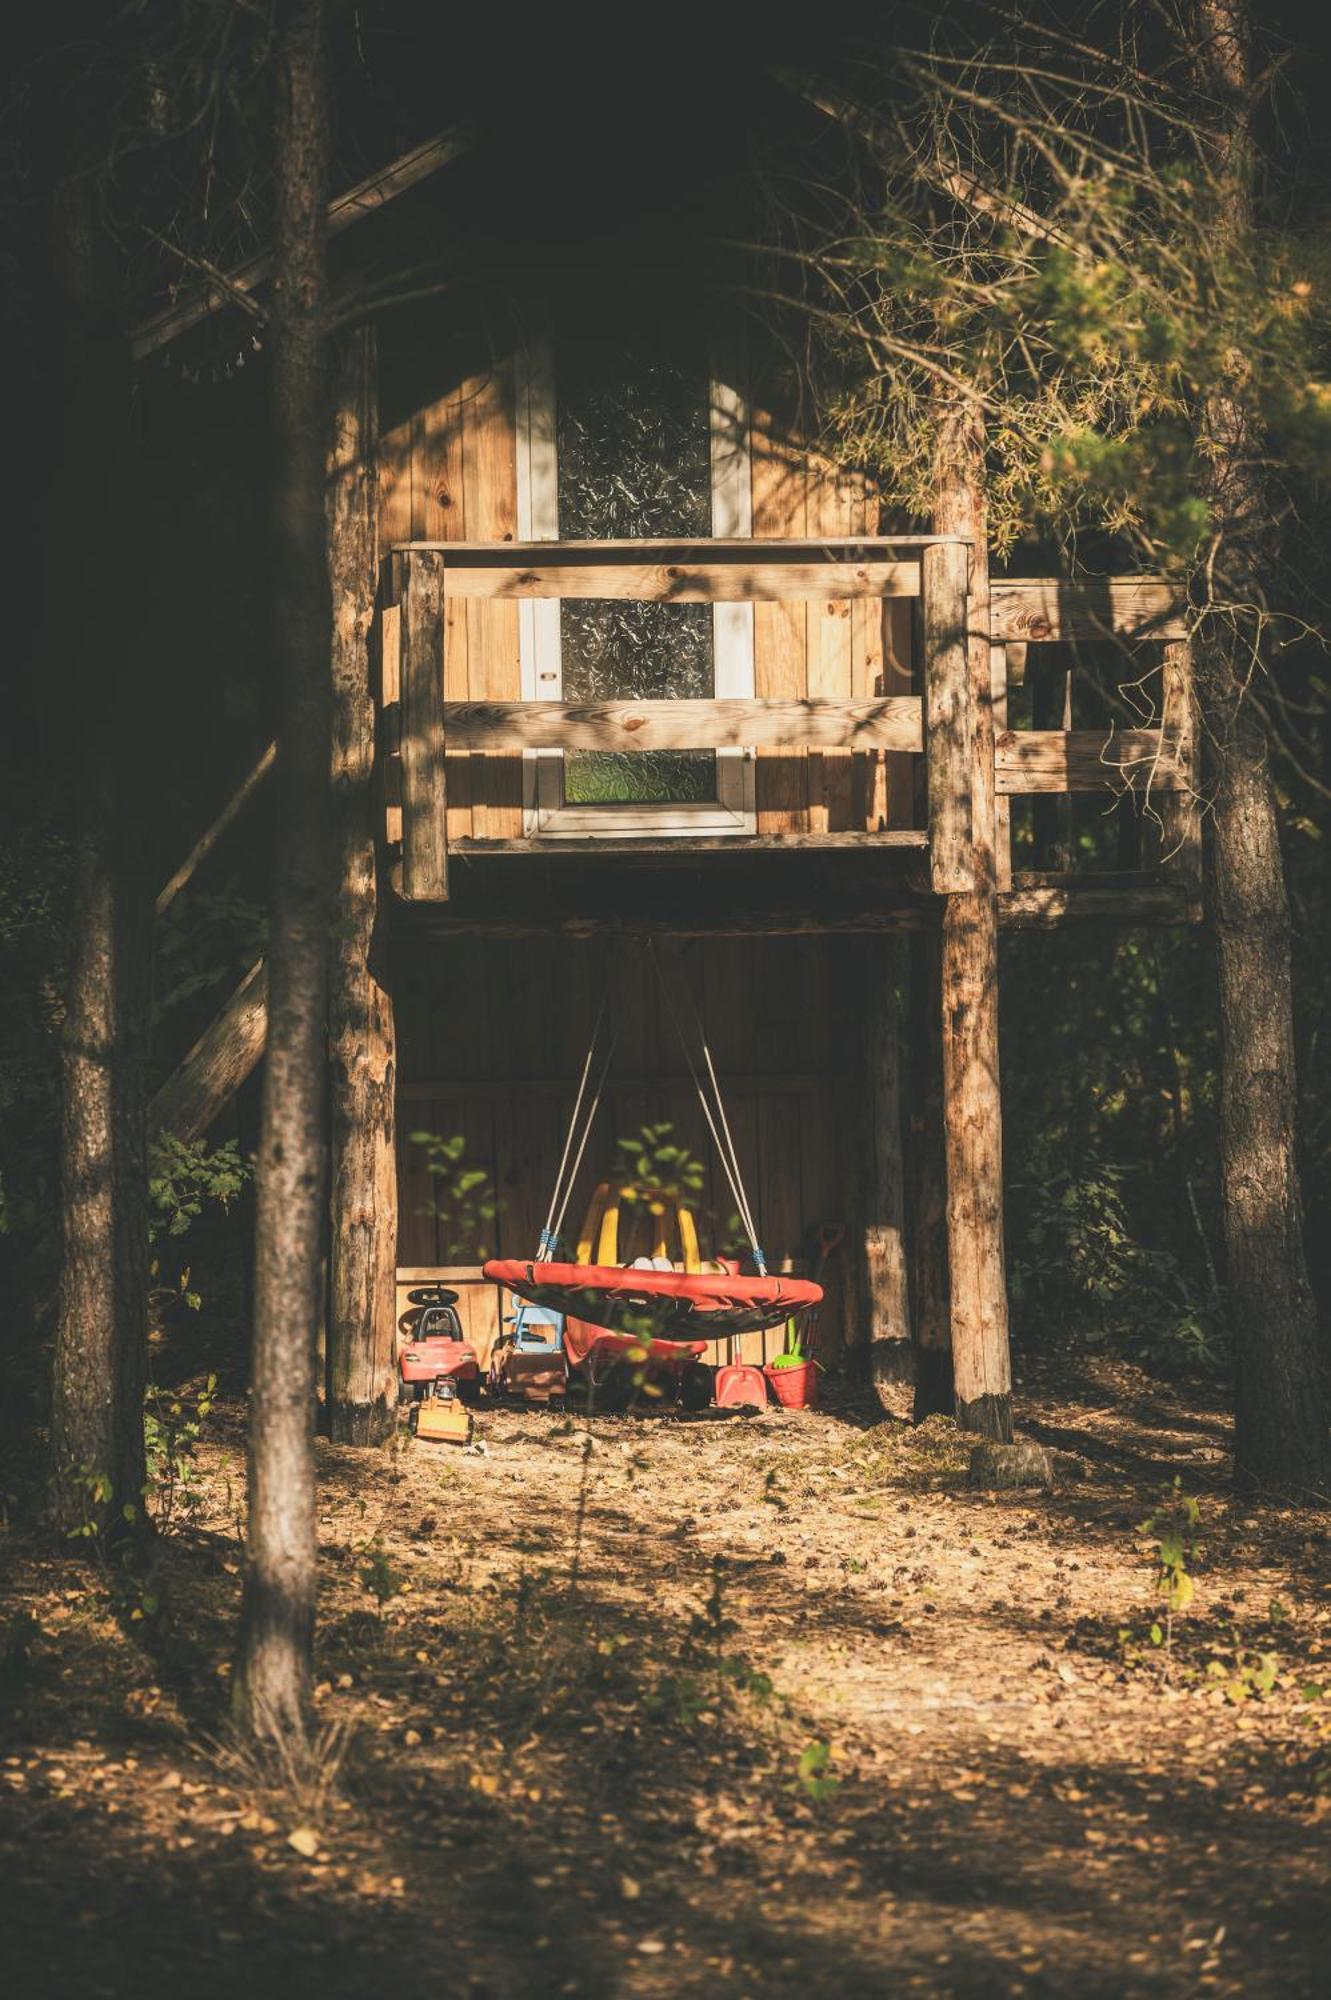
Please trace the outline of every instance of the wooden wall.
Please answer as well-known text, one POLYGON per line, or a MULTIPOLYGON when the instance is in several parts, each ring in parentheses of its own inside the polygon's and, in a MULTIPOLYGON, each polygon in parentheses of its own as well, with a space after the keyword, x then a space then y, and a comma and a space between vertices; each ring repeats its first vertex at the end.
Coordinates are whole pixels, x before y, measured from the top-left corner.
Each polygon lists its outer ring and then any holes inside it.
MULTIPOLYGON (((402 1271, 444 1270, 475 1279, 481 1250, 498 1255, 531 1255, 545 1214, 587 1041, 604 991, 618 1038, 605 1097, 565 1226, 576 1234, 594 1183, 611 1172, 617 1138, 635 1136, 642 1124, 668 1119, 707 1167, 698 1228, 705 1256, 715 1250, 734 1207, 704 1123, 655 970, 644 946, 630 941, 482 941, 444 945, 399 938, 393 955, 399 1056, 399 1266, 402 1271), (501 1204, 494 1222, 467 1254, 435 1215, 421 1148, 410 1136, 421 1130, 465 1138, 467 1161, 487 1170, 501 1204)), ((772 1268, 803 1269, 809 1227, 845 1220, 856 1188, 854 1029, 868 965, 862 941, 775 938, 707 941, 657 949, 677 1011, 685 1008, 685 981, 705 1021, 764 1248, 772 1268)), ((827 1273, 829 1295, 818 1334, 819 1352, 831 1359, 854 1334, 849 1267, 838 1256, 827 1273)), ((464 1308, 473 1337, 487 1350, 497 1325, 498 1298, 492 1287, 465 1287, 464 1308)), ((762 1360, 778 1350, 780 1334, 748 1337, 745 1354, 762 1360)))
MULTIPOLYGON (((442 386, 417 368, 406 392, 387 354, 380 460, 381 549, 410 540, 508 540, 516 537, 517 447, 513 366, 502 359, 463 373, 466 363, 433 371, 457 376, 435 400, 425 400, 442 386)), ((760 698, 855 698, 912 692, 910 602, 898 599, 880 607, 868 602, 774 602, 755 607, 755 694, 760 698)), ((755 774, 759 834, 875 830, 912 824, 912 759, 905 755, 764 751, 755 774)), ((750 440, 753 533, 756 538, 858 535, 877 531, 877 506, 864 480, 839 472, 800 441, 800 426, 791 414, 780 415, 778 396, 758 390, 751 399, 750 440)), ((517 608, 514 602, 469 601, 449 604, 445 651, 446 699, 522 699, 517 608)), ((447 759, 449 847, 471 838, 518 838, 523 834, 520 759, 461 755, 447 759)))

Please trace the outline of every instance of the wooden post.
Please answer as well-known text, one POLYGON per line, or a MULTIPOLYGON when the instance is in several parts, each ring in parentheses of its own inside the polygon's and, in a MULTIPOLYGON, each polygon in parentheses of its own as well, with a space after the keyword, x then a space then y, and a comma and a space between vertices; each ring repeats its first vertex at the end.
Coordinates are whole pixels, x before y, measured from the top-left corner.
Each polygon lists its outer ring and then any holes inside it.
POLYGON ((973 691, 968 665, 966 623, 968 551, 963 544, 952 542, 926 547, 922 560, 923 671, 925 708, 925 743, 931 887, 936 894, 950 894, 973 887, 976 879, 972 844, 971 751, 973 732, 973 691))
POLYGON ((947 1234, 947 1174, 942 1101, 941 919, 929 922, 908 941, 911 958, 908 1088, 908 1209, 913 1327, 918 1348, 914 1415, 918 1422, 931 1415, 954 1411, 951 1351, 951 1310, 947 1234))
POLYGON ((443 558, 438 552, 415 550, 404 561, 404 582, 401 615, 401 753, 403 816, 403 895, 412 900, 447 900, 448 892, 444 742, 444 631, 443 558))
POLYGON ((917 1354, 911 1331, 904 1224, 905 1206, 900 1058, 905 964, 905 939, 890 937, 867 941, 863 953, 864 1036, 861 1111, 862 1148, 861 1173, 862 1254, 860 1260, 861 1318, 869 1348, 871 1377, 880 1405, 891 1415, 908 1419, 914 1414, 917 1354))
POLYGON ((998 1025, 998 925, 994 836, 995 809, 994 734, 986 511, 983 493, 984 439, 982 421, 967 407, 953 407, 940 426, 936 531, 972 538, 965 652, 971 699, 970 771, 971 881, 944 901, 942 923, 942 988, 944 1125, 948 1182, 947 1204, 953 1374, 958 1425, 1001 1442, 1012 1438, 1011 1381, 1003 1228, 1003 1187, 998 1025))
POLYGON ((376 378, 374 333, 363 328, 343 338, 335 357, 335 411, 329 485, 329 560, 333 607, 332 682, 333 692, 332 791, 339 859, 337 924, 330 969, 329 1030, 331 1105, 330 1245, 327 1301, 325 1381, 328 1434, 341 1443, 372 1444, 391 1432, 395 1419, 396 1257, 396 1187, 394 1141, 396 1060, 393 1006, 386 973, 386 912, 379 910, 374 767, 376 715, 371 682, 371 637, 377 579, 376 378))
POLYGON ((1163 794, 1159 801, 1161 857, 1170 876, 1185 891, 1189 922, 1202 920, 1203 863, 1202 816, 1198 766, 1196 713, 1191 648, 1187 640, 1167 642, 1163 648, 1161 725, 1166 744, 1172 745, 1183 788, 1163 794))

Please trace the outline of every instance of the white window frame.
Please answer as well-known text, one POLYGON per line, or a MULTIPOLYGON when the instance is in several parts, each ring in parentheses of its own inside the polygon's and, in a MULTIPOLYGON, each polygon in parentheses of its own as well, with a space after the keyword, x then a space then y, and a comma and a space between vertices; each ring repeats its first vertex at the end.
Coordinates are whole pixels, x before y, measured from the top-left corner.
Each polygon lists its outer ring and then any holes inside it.
MULTIPOLYGON (((542 839, 583 838, 592 835, 630 839, 676 835, 739 836, 756 833, 754 750, 740 747, 715 751, 717 796, 710 801, 596 806, 566 804, 564 794, 564 756, 561 750, 526 752, 523 757, 524 834, 542 839)), ((518 538, 523 541, 558 540, 556 420, 553 344, 548 334, 531 338, 517 358, 518 538)), ((748 538, 752 532, 748 401, 743 386, 743 339, 737 329, 718 333, 709 344, 712 537, 748 538)), ((559 599, 524 599, 518 602, 523 699, 563 700, 559 599)), ((712 606, 715 697, 751 699, 755 691, 753 603, 717 603, 712 606)))

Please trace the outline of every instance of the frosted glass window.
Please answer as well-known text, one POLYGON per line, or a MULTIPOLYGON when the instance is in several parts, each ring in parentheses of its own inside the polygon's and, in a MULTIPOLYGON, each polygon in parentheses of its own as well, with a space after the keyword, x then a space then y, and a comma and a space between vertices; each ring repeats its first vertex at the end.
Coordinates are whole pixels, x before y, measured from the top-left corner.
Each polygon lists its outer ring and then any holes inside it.
MULTIPOLYGON (((604 540, 708 536, 712 520, 712 475, 707 357, 637 340, 585 340, 555 349, 558 523, 562 540, 604 540)), ((567 599, 559 606, 563 696, 569 702, 626 699, 707 699, 716 693, 714 623, 710 606, 567 599)), ((603 806, 707 802, 717 796, 716 756, 710 750, 624 754, 570 751, 565 758, 564 793, 566 804, 603 806)))

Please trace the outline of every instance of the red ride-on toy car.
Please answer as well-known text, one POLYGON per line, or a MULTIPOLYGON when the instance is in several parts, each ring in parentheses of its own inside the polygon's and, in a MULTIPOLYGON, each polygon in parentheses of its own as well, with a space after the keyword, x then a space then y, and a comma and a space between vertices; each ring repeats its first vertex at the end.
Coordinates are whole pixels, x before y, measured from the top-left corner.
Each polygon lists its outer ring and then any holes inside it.
POLYGON ((456 1309, 458 1294, 440 1285, 426 1285, 408 1293, 408 1303, 420 1309, 420 1318, 410 1339, 399 1355, 399 1403, 420 1403, 430 1394, 432 1385, 441 1380, 452 1381, 462 1402, 473 1403, 480 1400, 481 1374, 475 1348, 463 1338, 461 1324, 456 1309))

